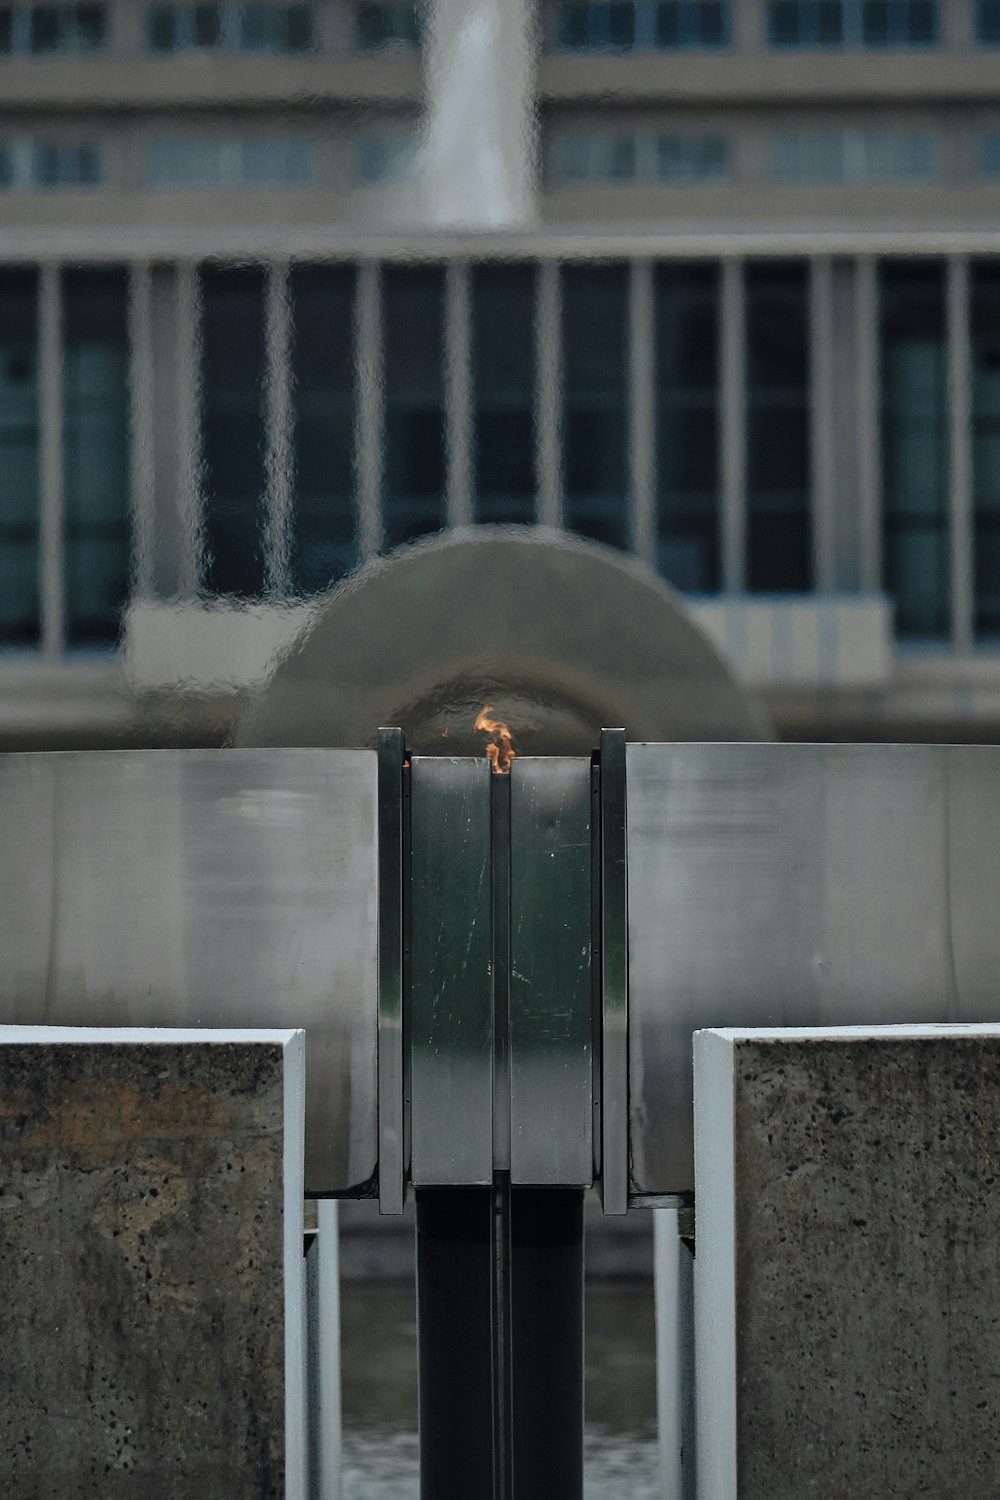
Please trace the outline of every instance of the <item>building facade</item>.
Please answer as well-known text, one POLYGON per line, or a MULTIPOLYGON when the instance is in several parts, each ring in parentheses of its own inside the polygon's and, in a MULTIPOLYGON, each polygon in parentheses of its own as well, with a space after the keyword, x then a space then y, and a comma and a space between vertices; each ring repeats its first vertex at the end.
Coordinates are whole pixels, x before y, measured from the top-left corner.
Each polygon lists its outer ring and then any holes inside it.
POLYGON ((438 0, 429 8, 373 0, 181 5, 108 2, 0 7, 0 744, 128 742, 135 696, 195 684, 212 706, 190 736, 217 734, 234 691, 251 684, 320 592, 373 556, 444 527, 509 522, 565 529, 639 554, 678 588, 788 734, 992 738, 1000 726, 1000 7, 990 0, 552 0, 438 0))

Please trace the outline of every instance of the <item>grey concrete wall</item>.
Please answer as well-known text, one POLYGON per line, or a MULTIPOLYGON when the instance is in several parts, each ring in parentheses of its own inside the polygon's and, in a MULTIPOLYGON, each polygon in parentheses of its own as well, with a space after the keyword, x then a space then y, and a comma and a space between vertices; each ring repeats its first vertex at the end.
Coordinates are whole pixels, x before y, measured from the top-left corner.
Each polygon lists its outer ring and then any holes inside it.
POLYGON ((806 1495, 991 1500, 1000 1492, 1000 1452, 996 1439, 1000 1387, 1000 1027, 953 1027, 799 1031, 705 1031, 695 1037, 697 1244, 695 1291, 699 1500, 801 1500, 806 1495))
POLYGON ((237 1033, 117 1032, 0 1027, 0 1489, 6 1500, 265 1500, 304 1500, 302 1224, 302 1032, 237 1033))

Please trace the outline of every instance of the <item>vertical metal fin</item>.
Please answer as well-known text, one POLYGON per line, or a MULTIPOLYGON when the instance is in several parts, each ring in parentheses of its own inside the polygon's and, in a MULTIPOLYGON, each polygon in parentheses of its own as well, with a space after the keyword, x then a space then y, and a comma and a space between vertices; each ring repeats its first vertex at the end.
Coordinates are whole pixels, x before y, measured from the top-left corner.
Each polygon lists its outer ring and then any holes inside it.
POLYGON ((378 1119, 379 1209, 381 1214, 401 1214, 405 1191, 403 1033, 403 776, 404 742, 401 728, 380 728, 378 735, 378 861, 379 865, 378 978, 378 1119))
POLYGON ((629 1172, 628 1105, 628 975, 625 750, 625 730, 607 728, 601 732, 600 753, 601 783, 601 975, 602 1107, 601 1197, 605 1214, 624 1214, 628 1207, 629 1172))

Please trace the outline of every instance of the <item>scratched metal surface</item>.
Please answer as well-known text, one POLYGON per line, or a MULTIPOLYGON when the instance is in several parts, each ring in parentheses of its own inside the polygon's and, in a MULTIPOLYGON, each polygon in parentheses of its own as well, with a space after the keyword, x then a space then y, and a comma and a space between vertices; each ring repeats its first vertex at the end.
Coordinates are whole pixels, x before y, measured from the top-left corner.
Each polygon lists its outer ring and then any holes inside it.
POLYGON ((373 752, 344 750, 229 751, 20 754, 0 758, 0 1018, 3 1022, 114 1026, 305 1027, 307 1038, 307 1189, 341 1192, 369 1180, 376 1166, 376 764, 373 752))
POLYGON ((593 1040, 591 946, 591 765, 585 759, 548 757, 515 760, 511 769, 511 933, 510 998, 511 1172, 515 1184, 590 1186, 593 1179, 593 1040))
POLYGON ((630 1123, 633 1191, 644 1195, 692 1188, 692 1033, 701 1026, 991 1021, 1000 1018, 1000 750, 992 747, 634 744, 627 751, 630 1005, 630 1123))

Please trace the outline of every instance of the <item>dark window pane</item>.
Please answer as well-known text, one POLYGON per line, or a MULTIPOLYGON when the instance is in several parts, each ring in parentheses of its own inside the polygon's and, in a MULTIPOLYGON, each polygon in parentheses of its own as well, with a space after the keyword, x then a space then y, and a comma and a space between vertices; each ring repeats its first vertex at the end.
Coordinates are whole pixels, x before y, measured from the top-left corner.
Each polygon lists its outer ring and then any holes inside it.
POLYGON ((308 592, 324 589, 354 567, 357 557, 354 503, 353 444, 354 440, 353 327, 356 273, 352 267, 318 266, 293 269, 290 282, 294 338, 292 362, 294 401, 295 496, 292 547, 292 578, 295 591, 308 592))
POLYGON ((50 6, 35 6, 30 12, 30 48, 33 53, 49 52, 56 49, 59 44, 59 23, 60 13, 58 8, 50 6))
POLYGON ((386 540, 390 546, 441 528, 444 522, 445 451, 444 446, 443 373, 444 272, 441 267, 390 267, 384 273, 386 469, 386 540))
POLYGON ((534 340, 535 296, 535 269, 530 266, 480 266, 474 270, 472 287, 475 513, 480 522, 531 522, 535 510, 534 423, 535 375, 534 340))
POLYGON ((312 11, 307 5, 291 5, 286 10, 287 47, 291 51, 308 50, 313 46, 312 11))
POLYGON ((809 463, 808 317, 806 268, 801 264, 763 263, 749 266, 746 281, 748 391, 747 580, 751 591, 806 591, 812 584, 809 463))
POLYGON ((608 6, 608 42, 611 47, 628 48, 634 46, 635 32, 634 3, 615 3, 608 6))
POLYGON ((886 46, 890 40, 889 17, 890 8, 888 0, 863 0, 862 9, 862 37, 866 46, 886 46))
POLYGON ((994 44, 1000 43, 1000 0, 981 0, 977 7, 976 26, 976 32, 977 40, 983 43, 994 44))
POLYGON ((13 10, 9 7, 1 7, 0 12, 0 54, 7 54, 12 50, 13 42, 13 10))
POLYGON ((679 47, 681 43, 680 12, 678 0, 665 0, 656 7, 656 42, 659 47, 670 49, 679 47))
POLYGON ((973 262, 971 324, 973 365, 973 412, 975 607, 976 636, 996 641, 1000 636, 1000 262, 973 262))
POLYGON ((104 7, 99 5, 81 5, 76 9, 76 20, 78 44, 82 50, 95 50, 101 48, 105 41, 105 14, 104 7))
POLYGON ((196 5, 193 14, 193 41, 197 47, 215 47, 221 42, 221 8, 216 5, 196 5))
POLYGON ((840 45, 843 40, 843 7, 842 0, 820 0, 817 16, 817 41, 823 45, 840 45))
POLYGON ((168 52, 174 50, 177 44, 176 27, 176 10, 171 6, 155 6, 148 12, 148 27, 149 45, 151 50, 168 52))
POLYGON ((0 144, 0 189, 12 186, 14 178, 14 163, 10 148, 5 144, 0 144))
POLYGON ((708 47, 723 46, 726 39, 726 23, 725 6, 721 3, 711 3, 711 0, 707 0, 699 6, 700 26, 700 44, 708 47))
POLYGON ((263 590, 262 503, 265 482, 262 399, 264 376, 264 282, 262 272, 254 268, 212 269, 201 272, 202 308, 202 430, 204 474, 205 589, 213 593, 255 596, 263 590))
POLYGON ((563 459, 566 525, 571 530, 618 547, 628 545, 627 417, 627 269, 622 265, 565 267, 562 274, 562 317, 564 408, 563 459))
POLYGON ((681 589, 709 592, 719 587, 718 510, 718 320, 719 278, 716 266, 659 264, 655 273, 657 541, 658 565, 666 578, 681 589))
POLYGON ((127 595, 130 536, 129 522, 127 280, 124 270, 67 271, 63 284, 64 347, 63 412, 65 519, 64 545, 66 626, 68 643, 78 646, 112 646, 117 643, 121 612, 127 595))
POLYGON ((33 271, 1 271, 0 276, 0 645, 32 645, 39 639, 38 540, 38 458, 37 277, 33 271))
POLYGON ((931 0, 914 0, 909 7, 909 42, 916 44, 930 44, 936 42, 938 35, 938 5, 931 0))
POLYGON ((947 401, 944 276, 942 264, 887 262, 880 269, 882 374, 883 552, 885 586, 895 602, 896 634, 902 638, 945 638, 948 633, 949 596, 947 518, 947 401))
POLYGON ((800 10, 797 0, 771 0, 768 9, 768 34, 771 45, 796 45, 800 40, 800 10))

